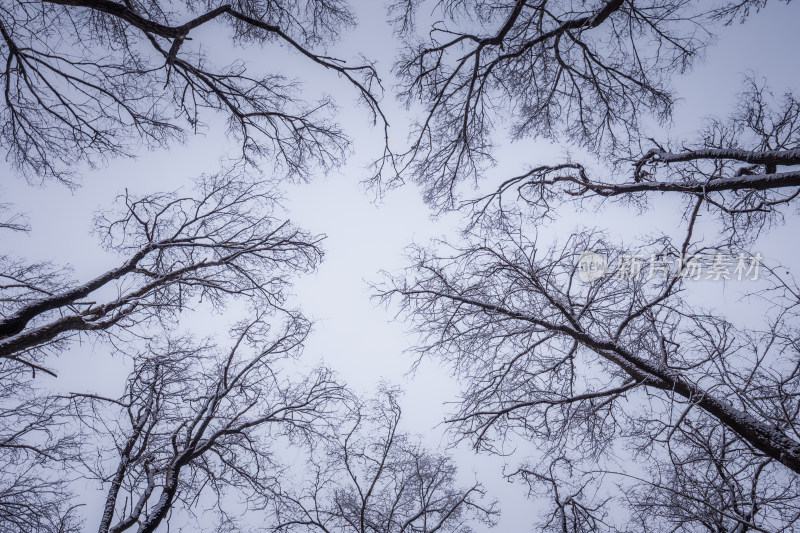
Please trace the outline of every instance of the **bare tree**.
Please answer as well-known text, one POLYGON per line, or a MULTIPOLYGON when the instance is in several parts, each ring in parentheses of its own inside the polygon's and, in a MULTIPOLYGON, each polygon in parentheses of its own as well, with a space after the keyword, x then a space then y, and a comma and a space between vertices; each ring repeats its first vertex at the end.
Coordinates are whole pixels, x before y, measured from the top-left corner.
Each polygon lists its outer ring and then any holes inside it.
POLYGON ((676 434, 664 448, 642 452, 648 459, 640 474, 636 468, 619 464, 619 460, 590 464, 579 457, 560 456, 537 464, 525 464, 508 475, 509 479, 520 479, 529 487, 532 497, 540 496, 550 501, 549 510, 540 514, 540 526, 543 530, 563 532, 640 531, 651 532, 670 531, 695 532, 794 531, 800 518, 797 509, 798 485, 796 477, 787 477, 773 460, 752 454, 737 435, 722 425, 677 427, 676 434), (652 461, 652 457, 662 455, 664 461, 652 461))
POLYGON ((382 389, 380 398, 358 409, 347 429, 340 432, 324 454, 316 454, 310 461, 310 474, 302 481, 303 489, 296 492, 285 490, 275 502, 275 524, 270 528, 277 532, 363 533, 442 532, 469 533, 471 523, 492 524, 497 512, 495 504, 484 501, 485 491, 478 482, 466 488, 455 488, 456 467, 451 458, 426 451, 415 439, 398 431, 401 415, 396 390, 382 389))
POLYGON ((764 82, 751 77, 746 79, 734 113, 726 118, 709 117, 695 141, 685 141, 674 149, 650 139, 656 145, 644 153, 624 159, 625 168, 617 172, 614 180, 594 179, 592 170, 577 162, 570 161, 555 165, 538 166, 521 175, 507 179, 490 194, 464 203, 477 219, 497 206, 503 208, 504 197, 514 196, 506 205, 518 202, 533 216, 546 217, 566 204, 588 207, 608 199, 645 207, 649 196, 660 193, 681 195, 686 199, 687 217, 691 212, 697 199, 702 199, 707 210, 718 215, 723 225, 717 238, 739 243, 750 242, 773 223, 781 221, 800 190, 800 103, 792 92, 788 92, 778 101, 764 82))
MULTIPOLYGON (((278 377, 275 359, 297 351, 308 330, 305 320, 285 308, 285 290, 293 275, 313 269, 321 258, 320 236, 311 235, 278 218, 276 193, 264 184, 224 173, 198 179, 196 191, 119 197, 118 210, 98 215, 94 228, 105 249, 121 257, 117 266, 88 280, 75 281, 67 268, 8 256, 0 256, 0 354, 1 416, 0 530, 71 533, 81 528, 70 500, 69 477, 57 467, 78 442, 90 448, 91 438, 107 438, 110 447, 94 450, 100 459, 95 464, 84 454, 85 470, 109 489, 100 524, 100 531, 153 531, 169 521, 173 509, 193 510, 201 499, 211 497, 225 522, 224 492, 232 491, 261 507, 275 488, 279 466, 272 455, 275 441, 315 440, 334 404, 347 395, 324 368, 295 384, 278 377), (135 368, 120 399, 78 394, 70 397, 73 419, 63 420, 64 402, 11 385, 51 371, 46 361, 76 340, 100 335, 133 357, 135 368), (224 356, 209 344, 197 347, 184 339, 160 344, 187 310, 208 302, 219 310, 232 299, 246 303, 258 317, 277 309, 293 316, 285 331, 270 342, 260 321, 240 328, 235 346, 224 356), (55 439, 57 429, 74 430, 74 416, 82 419, 87 434, 83 440, 55 439), (263 344, 244 356, 244 344, 263 344)), ((192 1, 14 0, 0 4, 0 81, 4 93, 0 109, 0 146, 11 164, 30 179, 55 179, 72 187, 78 180, 74 172, 113 157, 134 155, 141 147, 165 147, 221 116, 241 148, 240 158, 247 166, 267 161, 284 177, 305 179, 312 169, 326 170, 341 162, 350 142, 334 120, 334 104, 327 96, 313 102, 300 96, 300 83, 265 66, 226 60, 221 44, 233 45, 235 54, 255 45, 268 54, 292 55, 349 83, 387 135, 388 125, 377 103, 382 91, 376 71, 366 59, 351 64, 330 56, 327 48, 356 22, 344 0, 262 1, 198 4, 192 1)), ((0 216, 0 230, 26 231, 24 218, 0 216)))
POLYGON ((297 82, 277 73, 254 72, 241 61, 219 67, 209 56, 221 43, 204 29, 210 25, 228 32, 225 41, 239 46, 252 43, 292 53, 347 80, 376 117, 384 121, 377 103, 380 92, 378 77, 369 62, 352 66, 325 53, 325 46, 354 24, 354 17, 344 0, 316 0, 268 2, 249 0, 200 6, 190 1, 49 0, 45 2, 15 0, 0 6, 0 58, 4 66, 0 74, 4 97, 0 115, 0 142, 14 166, 28 176, 53 177, 71 184, 74 177, 68 169, 77 162, 92 163, 114 156, 129 156, 139 145, 162 146, 202 126, 206 111, 217 111, 227 118, 231 134, 241 143, 243 159, 254 163, 266 156, 286 176, 302 177, 312 165, 330 166, 340 161, 348 141, 330 118, 331 101, 305 102, 298 97, 297 82))
POLYGON ((282 376, 281 360, 296 356, 308 332, 308 323, 299 316, 291 316, 275 335, 261 318, 236 326, 232 346, 226 350, 209 343, 198 345, 187 338, 165 341, 137 359, 122 396, 111 399, 81 392, 70 395, 74 412, 94 438, 85 440, 88 448, 91 442, 104 443, 96 449, 97 462, 85 461, 85 469, 107 489, 106 500, 98 523, 102 533, 128 531, 151 532, 168 522, 175 508, 191 513, 194 507, 210 498, 211 506, 227 520, 225 495, 232 493, 249 506, 263 506, 276 490, 281 467, 276 445, 307 445, 326 433, 347 394, 328 369, 319 368, 297 381, 282 376))
POLYGON ((531 136, 568 140, 598 153, 628 152, 630 142, 638 143, 642 117, 650 115, 662 120, 670 116, 674 101, 669 79, 687 70, 703 51, 717 25, 747 16, 767 3, 762 0, 708 4, 680 0, 635 2, 628 0, 567 1, 563 2, 533 1, 437 0, 433 17, 437 21, 422 40, 416 37, 414 20, 419 1, 400 0, 392 4, 397 28, 408 44, 395 69, 402 82, 402 96, 408 103, 419 102, 425 110, 413 133, 412 147, 401 157, 399 179, 409 178, 424 185, 426 200, 440 207, 453 207, 458 183, 477 179, 492 161, 494 126, 510 122, 510 134, 513 139, 531 136))
MULTIPOLYGON (((81 523, 76 515, 71 494, 68 489, 69 477, 63 475, 63 470, 54 476, 54 465, 67 462, 74 458, 78 443, 70 431, 66 430, 65 404, 41 394, 33 387, 29 377, 21 375, 14 361, 4 360, 0 364, 0 529, 8 532, 75 533, 81 531, 81 523)), ((0 230, 29 231, 27 221, 18 213, 0 221, 0 230)), ((0 256, 0 265, 7 266, 11 260, 5 256, 0 256)), ((9 204, 0 204, 0 212, 8 210, 9 204)), ((6 301, 0 298, 0 305, 6 305, 6 301)))
POLYGON ((740 258, 766 227, 791 216, 798 190, 798 103, 790 91, 778 102, 760 80, 748 79, 736 111, 727 119, 710 119, 696 140, 661 143, 643 134, 642 117, 668 118, 673 101, 668 78, 691 66, 717 25, 744 19, 767 4, 764 0, 719 3, 603 1, 591 2, 462 2, 438 1, 429 40, 414 42, 414 14, 419 2, 395 2, 396 21, 410 43, 397 66, 408 101, 426 106, 400 173, 426 186, 426 199, 439 207, 466 207, 467 227, 463 240, 412 249, 410 269, 381 289, 383 298, 397 297, 422 338, 419 353, 449 360, 464 386, 460 408, 449 420, 457 434, 481 449, 499 451, 517 436, 534 441, 542 456, 508 474, 551 498, 551 512, 541 515, 543 527, 555 531, 791 531, 798 527, 800 448, 797 358, 797 286, 785 269, 767 268, 750 298, 763 304, 763 320, 737 325, 721 311, 703 307, 684 295, 694 262, 699 256, 740 258), (645 210, 659 193, 680 195, 684 208, 677 216, 681 234, 649 238, 634 247, 615 244, 601 231, 581 229, 557 245, 535 224, 575 206, 601 210, 614 203, 645 210), (489 195, 460 204, 459 182, 477 179, 491 160, 494 125, 511 122, 511 137, 536 136, 570 140, 602 157, 599 166, 568 160, 556 165, 531 163, 531 170, 504 181, 489 195), (583 251, 598 251, 618 272, 635 255, 649 257, 659 270, 582 281, 577 265, 583 251), (707 212, 718 215, 721 225, 700 236, 698 217, 707 212))
MULTIPOLYGON (((523 230, 496 225, 492 232, 474 235, 458 248, 417 251, 407 276, 398 277, 383 296, 397 295, 424 339, 419 351, 451 362, 465 388, 459 411, 449 420, 461 438, 469 438, 478 449, 502 450, 508 439, 518 434, 537 443, 545 467, 525 468, 547 483, 567 483, 571 476, 555 479, 546 470, 549 461, 575 463, 575 468, 602 477, 607 463, 625 464, 623 449, 639 450, 630 460, 643 460, 655 477, 641 480, 650 487, 641 493, 657 502, 637 497, 633 488, 625 492, 635 508, 644 507, 648 517, 666 493, 681 504, 661 507, 659 516, 689 524, 693 507, 715 507, 720 522, 765 530, 796 528, 800 464, 800 405, 798 399, 797 289, 792 284, 769 296, 775 305, 763 330, 754 323, 745 329, 683 297, 691 256, 716 251, 694 246, 691 237, 702 200, 698 202, 682 246, 676 249, 668 238, 660 238, 634 251, 610 244, 602 235, 583 231, 549 250, 523 230), (603 253, 615 267, 632 254, 686 259, 678 271, 650 276, 607 275, 587 284, 579 280, 578 260, 584 249, 603 253), (714 499, 706 494, 716 491, 722 495, 714 499), (652 487, 665 487, 665 492, 655 492, 652 487)), ((566 502, 556 494, 555 499, 561 513, 566 502)), ((773 279, 770 291, 778 291, 777 281, 773 279)))
POLYGON ((0 367, 0 530, 11 532, 76 533, 82 530, 68 484, 71 477, 66 471, 65 464, 77 457, 79 442, 68 424, 69 419, 66 404, 34 389, 30 379, 21 379, 11 362, 5 360, 0 367))
POLYGON ((257 306, 279 308, 283 303, 285 289, 294 274, 313 269, 321 256, 319 236, 312 236, 275 217, 274 193, 264 185, 250 183, 227 174, 202 177, 198 182, 196 195, 176 193, 154 194, 136 198, 126 194, 119 199, 119 210, 98 215, 94 227, 105 249, 122 255, 123 259, 118 266, 82 283, 73 282, 64 270, 49 264, 33 264, 5 258, 0 280, 0 356, 36 370, 49 371, 41 364, 47 352, 59 352, 70 339, 89 332, 113 335, 134 331, 136 326, 170 320, 200 300, 219 306, 229 297, 247 300, 257 306))
MULTIPOLYGON (((26 218, 19 213, 14 213, 9 216, 4 215, 0 220, 0 230, 23 231, 29 231, 29 227, 26 218)), ((0 205, 0 213, 3 213, 11 208, 10 204, 2 203, 0 205)))

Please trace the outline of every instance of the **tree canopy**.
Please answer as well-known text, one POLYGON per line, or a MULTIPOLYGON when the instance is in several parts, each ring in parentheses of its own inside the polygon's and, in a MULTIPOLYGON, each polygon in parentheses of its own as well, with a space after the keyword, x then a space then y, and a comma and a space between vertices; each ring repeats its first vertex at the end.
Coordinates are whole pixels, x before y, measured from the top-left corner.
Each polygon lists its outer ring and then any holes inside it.
MULTIPOLYGON (((0 6, 1 148, 10 170, 35 186, 78 188, 85 174, 113 159, 171 147, 223 121, 232 147, 225 164, 172 191, 121 192, 113 205, 96 212, 91 232, 114 265, 80 277, 58 260, 31 260, 23 250, 0 249, 0 530, 63 533, 98 527, 101 533, 214 528, 219 531, 422 533, 485 531, 498 523, 500 506, 488 482, 470 478, 462 443, 477 453, 507 457, 501 476, 521 487, 535 505, 523 528, 565 532, 792 532, 800 526, 800 288, 793 275, 794 254, 766 258, 757 251, 767 237, 798 222, 796 198, 800 195, 800 103, 792 87, 782 91, 755 71, 744 76, 729 113, 706 117, 695 133, 672 121, 682 101, 673 81, 697 66, 725 26, 746 23, 785 2, 761 0, 392 0, 385 14, 395 42, 393 70, 374 60, 380 53, 365 42, 358 60, 336 57, 335 43, 358 25, 359 6, 340 0, 240 0, 230 3, 153 0, 8 0, 0 6), (350 389, 330 364, 311 364, 302 354, 314 328, 291 294, 294 281, 320 267, 325 236, 299 228, 284 205, 283 186, 341 168, 353 144, 333 98, 289 74, 292 61, 352 92, 382 142, 364 181, 387 203, 391 188, 414 182, 430 210, 410 217, 449 216, 461 230, 407 249, 405 269, 385 273, 372 292, 407 324, 420 380, 428 358, 445 365, 462 391, 449 407, 438 449, 406 429, 401 389, 380 382, 368 396, 350 389), (89 342, 128 374, 106 395, 73 383, 56 391, 53 362, 89 342), (740 303, 703 295, 701 283, 739 290, 740 303), (87 482, 102 491, 102 508, 82 507, 80 487, 87 482), (564 148, 561 158, 528 148, 540 140, 564 148), (657 217, 669 226, 636 234, 642 221, 657 217), (382 99, 388 79, 405 112, 382 99), (634 235, 621 236, 611 221, 627 221, 634 235), (496 165, 508 148, 518 151, 515 161, 496 165), (411 130, 389 131, 389 119, 411 130), (742 305, 756 314, 742 321, 742 305)), ((0 202, 0 236, 32 231, 11 197, 0 202)))

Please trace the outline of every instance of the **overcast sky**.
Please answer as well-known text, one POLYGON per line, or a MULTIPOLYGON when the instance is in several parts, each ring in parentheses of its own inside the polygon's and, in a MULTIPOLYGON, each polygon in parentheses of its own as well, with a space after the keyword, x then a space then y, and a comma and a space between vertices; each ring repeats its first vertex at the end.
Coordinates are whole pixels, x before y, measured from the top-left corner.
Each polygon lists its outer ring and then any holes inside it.
MULTIPOLYGON (((366 164, 379 155, 381 131, 370 126, 367 110, 354 106, 355 95, 344 82, 283 52, 253 51, 247 61, 270 61, 270 68, 297 74, 306 80, 309 98, 328 92, 338 101, 342 128, 354 141, 353 152, 346 166, 326 176, 309 176, 309 184, 286 185, 286 209, 296 224, 312 232, 327 234, 325 260, 318 272, 297 281, 295 302, 316 322, 314 334, 307 344, 305 358, 309 361, 325 360, 356 390, 368 393, 381 378, 402 385, 408 390, 403 402, 406 429, 424 434, 429 445, 442 443, 441 428, 434 429, 449 409, 442 402, 456 400, 458 389, 446 369, 427 361, 414 376, 406 375, 413 359, 403 351, 415 342, 402 323, 394 321, 394 311, 371 303, 368 281, 380 281, 379 270, 397 271, 403 265, 403 248, 414 242, 422 244, 439 235, 453 235, 459 223, 456 215, 433 219, 415 187, 407 186, 389 193, 380 202, 359 183, 367 175, 366 164)), ((236 150, 218 119, 206 119, 210 127, 184 144, 165 151, 142 153, 134 160, 116 160, 83 175, 81 188, 71 192, 55 182, 31 187, 5 164, 2 168, 0 198, 28 215, 33 230, 29 235, 1 233, 0 252, 73 266, 76 280, 93 276, 113 265, 116 259, 103 254, 87 231, 94 211, 109 204, 125 188, 138 193, 168 190, 187 184, 188 178, 220 168, 220 160, 236 150)), ((800 1, 787 5, 775 2, 744 25, 728 26, 691 74, 674 80, 680 100, 673 119, 676 135, 696 129, 704 115, 729 113, 745 72, 765 77, 777 95, 789 88, 800 89, 800 31, 800 1)), ((376 61, 388 91, 385 104, 390 113, 391 132, 397 145, 404 141, 408 117, 391 101, 392 79, 389 71, 396 45, 385 22, 382 2, 355 1, 360 24, 331 54, 351 59, 361 52, 376 61)), ((110 356, 106 345, 79 345, 52 364, 59 370, 58 388, 94 389, 122 387, 126 366, 110 356)), ((460 467, 466 481, 476 473, 501 501, 504 513, 498 531, 529 530, 533 516, 520 488, 503 483, 497 467, 512 459, 474 459, 468 451, 459 452, 460 467)), ((488 173, 487 184, 495 183, 535 162, 564 156, 564 148, 540 142, 522 141, 502 149, 499 166, 488 173)), ((623 230, 648 233, 675 223, 674 213, 649 214, 634 225, 617 211, 608 210, 602 221, 623 230)), ((598 219, 592 215, 558 220, 553 226, 540 228, 540 232, 563 232, 598 219)), ((703 298, 723 297, 721 288, 704 288, 703 298)), ((774 235, 765 250, 789 234, 785 232, 774 235)), ((520 443, 520 455, 524 455, 526 443, 520 443)))

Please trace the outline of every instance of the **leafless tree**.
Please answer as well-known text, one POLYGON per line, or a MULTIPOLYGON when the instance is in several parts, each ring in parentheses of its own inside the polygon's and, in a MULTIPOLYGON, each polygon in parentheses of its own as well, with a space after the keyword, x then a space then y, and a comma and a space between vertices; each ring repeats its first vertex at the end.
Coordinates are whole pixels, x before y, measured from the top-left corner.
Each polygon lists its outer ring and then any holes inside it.
POLYGON ((82 283, 73 282, 64 270, 49 264, 33 264, 5 257, 0 277, 0 357, 37 370, 49 372, 42 364, 47 352, 60 351, 69 340, 89 332, 114 335, 136 331, 136 326, 168 321, 197 302, 204 301, 219 307, 229 297, 247 300, 262 308, 282 306, 286 287, 293 275, 314 268, 321 256, 319 236, 312 236, 275 217, 274 193, 266 186, 238 179, 232 173, 201 177, 194 195, 180 192, 133 197, 127 194, 120 197, 118 210, 101 214, 96 218, 95 229, 105 249, 124 256, 118 266, 82 283))
MULTIPOLYGON (((27 231, 30 229, 24 216, 19 213, 14 213, 9 216, 4 215, 0 220, 0 230, 21 231, 27 231)), ((7 211, 12 207, 8 204, 0 204, 0 214, 7 211)))
POLYGON ((763 81, 748 77, 735 110, 727 119, 711 117, 694 142, 684 141, 679 148, 672 149, 651 139, 655 146, 644 153, 625 160, 631 166, 616 174, 616 180, 594 179, 592 170, 577 162, 538 166, 523 174, 506 180, 490 194, 464 203, 477 219, 498 206, 520 204, 533 216, 545 217, 566 204, 587 207, 609 199, 636 204, 639 209, 647 205, 649 197, 659 193, 680 195, 686 199, 687 217, 699 197, 703 200, 705 209, 718 215, 722 223, 718 240, 730 240, 742 244, 758 237, 764 229, 783 219, 800 191, 800 102, 790 91, 778 101, 763 81))
POLYGON ((264 1, 252 0, 201 5, 188 1, 49 0, 44 2, 13 0, 0 6, 0 58, 4 66, 0 74, 4 97, 0 115, 0 142, 14 166, 30 176, 53 177, 71 183, 70 166, 77 162, 91 163, 114 156, 131 155, 139 145, 162 146, 202 126, 207 110, 220 112, 228 121, 230 133, 241 142, 242 157, 252 162, 268 156, 284 175, 299 177, 312 165, 328 166, 339 162, 348 141, 330 118, 331 101, 306 102, 298 97, 297 82, 277 73, 256 72, 240 60, 220 67, 214 53, 224 41, 242 47, 253 44, 298 56, 345 79, 357 92, 376 118, 384 119, 377 104, 380 93, 379 80, 371 64, 352 65, 327 55, 324 48, 355 23, 353 14, 343 0, 264 1), (223 41, 214 38, 208 26, 227 32, 223 41))
POLYGON ((422 40, 416 36, 414 18, 421 3, 413 0, 398 0, 392 4, 397 29, 408 43, 395 69, 402 82, 402 96, 408 103, 419 102, 425 110, 414 131, 411 149, 401 156, 399 179, 409 178, 424 185, 427 201, 440 207, 453 207, 458 183, 477 179, 492 160, 494 126, 510 122, 510 135, 515 139, 531 136, 568 140, 598 153, 628 151, 630 143, 639 141, 642 116, 670 117, 674 101, 669 79, 687 70, 702 53, 717 25, 743 18, 766 3, 762 0, 701 4, 684 0, 634 2, 629 0, 568 1, 563 2, 510 0, 491 2, 480 0, 439 0, 434 3, 433 25, 422 40))
MULTIPOLYGON (((418 249, 408 275, 396 278, 384 297, 398 296, 424 338, 420 351, 451 362, 465 387, 459 410, 449 421, 463 438, 470 438, 478 449, 501 450, 509 437, 519 435, 536 442, 545 467, 525 468, 536 482, 567 483, 570 477, 554 479, 547 471, 547 461, 576 463, 574 467, 602 478, 604 462, 624 461, 621 449, 639 450, 632 459, 642 460, 654 473, 644 494, 654 501, 636 498, 634 488, 626 492, 634 508, 647 507, 646 517, 666 493, 682 503, 661 506, 661 517, 690 525, 693 505, 716 511, 719 521, 749 528, 772 531, 796 528, 800 469, 800 421, 796 286, 784 286, 785 292, 770 297, 775 304, 766 329, 742 328, 682 297, 689 261, 676 271, 643 276, 607 275, 587 284, 579 280, 578 258, 585 249, 604 254, 612 265, 620 265, 631 251, 610 244, 600 233, 580 232, 561 245, 547 248, 523 230, 497 225, 491 234, 474 235, 459 248, 418 249)), ((693 218, 681 248, 674 248, 668 238, 659 238, 634 252, 653 257, 689 258, 709 251, 692 244, 693 218)), ((567 503, 555 493, 559 513, 567 503)))
MULTIPOLYGON (((0 256, 0 437, 4 443, 0 448, 0 530, 72 533, 81 528, 70 500, 69 477, 57 468, 78 443, 90 448, 91 438, 109 438, 110 448, 98 449, 98 464, 84 454, 86 472, 103 482, 108 490, 100 531, 155 531, 177 506, 190 511, 202 497, 216 497, 221 517, 225 490, 234 490, 252 505, 262 505, 274 488, 278 467, 271 454, 275 441, 305 438, 312 441, 334 403, 346 395, 327 370, 317 370, 304 381, 292 383, 278 376, 275 359, 297 351, 308 330, 304 320, 284 307, 285 290, 293 275, 313 269, 321 258, 320 236, 311 235, 278 218, 275 192, 261 182, 224 173, 198 179, 196 191, 120 196, 117 210, 98 215, 94 229, 106 251, 122 256, 118 265, 90 279, 76 282, 67 268, 10 256, 0 256), (48 356, 62 352, 73 340, 100 335, 133 356, 134 367, 124 396, 114 399, 82 394, 72 396, 66 423, 63 401, 23 387, 40 372, 50 373, 48 356), (202 302, 221 308, 231 299, 246 303, 258 317, 277 309, 294 317, 277 340, 268 341, 260 321, 240 328, 236 345, 224 356, 211 345, 195 346, 188 340, 159 341, 174 334, 176 318, 202 302), (81 418, 88 435, 71 441, 75 417, 81 418), (243 355, 245 344, 262 344, 243 355)), ((329 56, 328 47, 356 21, 343 0, 263 1, 200 4, 190 1, 14 0, 0 4, 0 82, 4 90, 0 113, 0 143, 7 160, 31 181, 53 178, 71 186, 79 181, 72 169, 82 169, 112 157, 133 155, 143 147, 165 147, 217 117, 227 119, 229 133, 239 142, 245 166, 269 161, 282 177, 305 179, 312 169, 325 170, 341 162, 350 142, 333 119, 334 103, 326 97, 314 102, 300 96, 299 82, 264 65, 226 60, 221 44, 233 45, 235 54, 255 45, 265 53, 294 56, 349 83, 387 135, 388 125, 377 103, 382 91, 376 71, 366 59, 351 63, 329 56)), ((26 231, 24 218, 0 216, 0 230, 26 231)))
MULTIPOLYGON (((0 364, 0 530, 12 532, 77 533, 81 528, 68 488, 69 476, 63 476, 63 470, 54 476, 54 465, 67 462, 75 456, 77 443, 70 431, 66 430, 65 404, 41 394, 33 387, 30 377, 20 375, 18 366, 14 361, 4 360, 0 364)), ((0 222, 0 230, 28 231, 27 221, 20 214, 14 214, 0 222)), ((8 257, 0 256, 0 265, 8 265, 8 257)), ((7 204, 0 204, 0 212, 10 209, 7 204)))
POLYGON ((520 479, 527 484, 532 494, 550 501, 549 512, 540 514, 542 530, 563 532, 638 531, 652 532, 667 531, 696 532, 795 531, 799 518, 797 508, 798 487, 796 477, 787 477, 773 460, 752 454, 737 434, 722 426, 690 425, 675 428, 675 435, 663 449, 653 450, 651 445, 645 454, 650 458, 664 453, 665 461, 648 460, 642 468, 630 468, 637 463, 634 456, 627 465, 620 465, 618 457, 614 462, 590 464, 579 457, 560 457, 536 464, 526 464, 509 474, 510 479, 520 479))
POLYGON ((0 366, 0 530, 12 532, 71 533, 81 531, 81 524, 68 488, 69 477, 62 465, 78 456, 78 442, 68 425, 68 413, 64 402, 34 390, 30 379, 22 379, 6 360, 0 366))
POLYGON ((494 503, 484 502, 485 491, 478 482, 466 488, 455 488, 456 465, 449 457, 427 451, 413 438, 399 431, 401 412, 397 399, 397 391, 383 388, 380 398, 358 409, 346 430, 340 432, 322 457, 311 457, 310 470, 299 493, 285 491, 275 502, 275 523, 271 530, 278 532, 362 533, 443 532, 467 533, 471 531, 471 523, 492 524, 497 512, 494 503))
MULTIPOLYGON (((187 338, 165 341, 137 359, 122 396, 113 399, 85 393, 70 395, 73 411, 94 438, 85 440, 87 449, 93 441, 101 443, 95 451, 96 461, 84 460, 89 475, 102 482, 107 493, 98 528, 102 533, 127 531, 152 532, 167 523, 176 508, 191 513, 196 506, 208 502, 227 522, 225 495, 235 496, 249 507, 263 506, 276 490, 281 467, 276 447, 292 443, 297 447, 312 443, 328 431, 348 394, 327 369, 319 368, 297 381, 283 376, 282 360, 296 356, 308 332, 308 323, 301 317, 293 316, 275 335, 261 318, 235 327, 232 346, 226 350, 209 343, 199 345, 187 338)), ((90 459, 93 455, 85 450, 84 456, 90 459)))
POLYGON ((677 1, 518 2, 438 1, 429 40, 414 42, 414 13, 420 2, 395 2, 396 21, 410 43, 397 66, 409 100, 426 106, 400 174, 424 184, 428 201, 440 207, 465 207, 468 226, 462 241, 412 248, 410 269, 381 288, 383 298, 396 297, 422 337, 419 352, 449 361, 465 387, 459 409, 450 419, 453 429, 480 449, 500 451, 511 437, 533 440, 542 456, 508 474, 551 498, 551 512, 543 515, 542 525, 553 531, 793 531, 798 525, 800 453, 797 357, 797 286, 788 272, 769 267, 751 297, 765 306, 763 320, 743 325, 686 297, 686 284, 696 257, 737 256, 770 225, 792 216, 798 185, 800 107, 791 91, 778 101, 762 81, 748 78, 736 111, 727 119, 709 119, 697 140, 663 144, 644 135, 642 116, 668 117, 673 101, 668 78, 690 66, 717 25, 744 19, 767 4, 764 0, 702 4, 677 1), (582 229, 557 245, 533 225, 576 205, 601 210, 615 203, 646 210, 655 194, 679 194, 686 207, 675 217, 684 235, 653 237, 631 247, 613 243, 603 232, 582 229), (555 165, 531 163, 531 170, 505 181, 488 195, 460 204, 459 182, 477 179, 491 159, 494 125, 511 120, 511 137, 538 136, 571 140, 602 157, 594 166, 570 160, 555 165), (637 254, 675 268, 581 281, 577 261, 584 250, 599 252, 615 268, 637 254), (699 238, 698 218, 711 211, 723 222, 699 238))

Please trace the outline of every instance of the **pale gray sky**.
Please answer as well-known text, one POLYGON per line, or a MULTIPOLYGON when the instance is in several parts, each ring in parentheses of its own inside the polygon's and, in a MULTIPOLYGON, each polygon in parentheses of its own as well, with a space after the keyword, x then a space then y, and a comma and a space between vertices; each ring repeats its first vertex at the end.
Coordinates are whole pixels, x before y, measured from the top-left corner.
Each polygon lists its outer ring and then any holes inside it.
MULTIPOLYGON (((274 65, 275 69, 298 73, 307 81, 308 94, 331 93, 339 103, 341 125, 354 142, 354 151, 345 167, 326 176, 311 176, 309 184, 286 186, 286 207, 293 221, 307 230, 327 234, 325 260, 318 272, 297 281, 297 304, 317 323, 304 355, 309 361, 324 360, 358 391, 368 392, 380 378, 403 385, 408 391, 404 399, 405 429, 424 434, 428 445, 440 445, 442 428, 435 428, 449 409, 442 403, 456 400, 458 389, 446 369, 427 361, 415 376, 406 376, 413 359, 403 351, 415 342, 402 323, 393 321, 394 312, 372 303, 366 281, 380 280, 379 270, 395 271, 403 266, 403 248, 412 242, 423 243, 438 235, 453 235, 459 221, 455 215, 434 220, 413 186, 390 192, 380 203, 360 185, 368 161, 379 155, 381 130, 369 126, 367 110, 354 107, 355 95, 343 81, 292 56, 254 51, 248 61, 288 62, 274 65)), ((0 234, 0 252, 73 266, 77 280, 97 274, 116 262, 99 250, 95 239, 87 234, 93 211, 109 204, 125 188, 140 193, 172 189, 187 183, 188 178, 218 169, 220 160, 235 150, 220 123, 208 120, 210 128, 173 149, 140 154, 135 160, 116 160, 83 175, 81 188, 73 192, 54 182, 40 188, 29 186, 6 165, 1 166, 0 198, 30 216, 32 234, 0 234)), ((766 77, 777 95, 788 88, 800 89, 800 31, 800 1, 787 5, 775 2, 745 24, 726 27, 692 73, 674 81, 681 98, 674 117, 676 135, 693 131, 707 114, 726 115, 731 109, 744 72, 766 77)), ((391 132, 398 146, 405 138, 407 116, 391 101, 392 79, 390 71, 396 44, 384 20, 382 2, 354 1, 361 24, 331 51, 340 57, 353 57, 360 52, 375 60, 387 88, 386 108, 390 111, 391 132)), ((51 364, 59 370, 58 389, 121 388, 126 373, 119 360, 108 357, 108 346, 90 344, 76 347, 51 364)), ((468 482, 476 471, 491 493, 502 500, 503 516, 497 531, 525 531, 531 529, 533 503, 524 499, 523 488, 504 483, 498 467, 514 458, 475 458, 465 449, 457 455, 463 477, 468 482)), ((488 183, 495 183, 541 158, 561 157, 563 148, 532 141, 522 141, 500 150, 499 167, 489 172, 488 183)), ((632 214, 608 209, 602 221, 629 235, 660 230, 669 231, 675 213, 667 207, 631 224, 632 214)), ((541 232, 562 233, 580 225, 599 223, 594 214, 559 220, 553 226, 540 228, 541 232)), ((763 245, 765 251, 781 252, 780 231, 763 245)), ((723 297, 706 286, 708 298, 723 297)), ((527 443, 519 443, 521 456, 527 443)))

